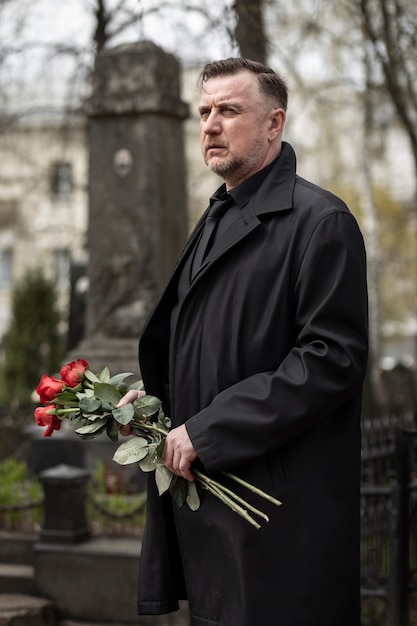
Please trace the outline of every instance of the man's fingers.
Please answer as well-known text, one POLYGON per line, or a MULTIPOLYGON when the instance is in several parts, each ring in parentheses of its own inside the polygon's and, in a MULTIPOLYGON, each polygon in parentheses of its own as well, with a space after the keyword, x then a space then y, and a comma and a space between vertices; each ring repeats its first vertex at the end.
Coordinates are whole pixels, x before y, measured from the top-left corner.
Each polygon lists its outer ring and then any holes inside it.
POLYGON ((192 473, 191 472, 191 463, 188 461, 183 462, 182 458, 181 458, 179 463, 178 470, 179 475, 191 482, 194 481, 194 477, 192 473))
POLYGON ((197 456, 184 425, 174 428, 168 435, 161 455, 161 460, 168 469, 175 474, 183 477, 190 481, 194 480, 191 470, 191 463, 197 456))
POLYGON ((138 398, 143 396, 146 395, 144 391, 130 390, 122 397, 117 405, 117 408, 120 408, 127 405, 127 404, 132 403, 138 398))
POLYGON ((191 462, 178 450, 174 452, 172 459, 167 455, 161 455, 161 459, 166 467, 173 473, 186 479, 190 481, 194 481, 194 477, 191 472, 191 462))
MULTIPOLYGON (((134 402, 138 398, 146 395, 145 391, 129 390, 120 400, 117 405, 117 408, 120 408, 134 402)), ((120 434, 124 436, 128 436, 133 433, 130 424, 123 425, 117 422, 117 427, 120 434)))

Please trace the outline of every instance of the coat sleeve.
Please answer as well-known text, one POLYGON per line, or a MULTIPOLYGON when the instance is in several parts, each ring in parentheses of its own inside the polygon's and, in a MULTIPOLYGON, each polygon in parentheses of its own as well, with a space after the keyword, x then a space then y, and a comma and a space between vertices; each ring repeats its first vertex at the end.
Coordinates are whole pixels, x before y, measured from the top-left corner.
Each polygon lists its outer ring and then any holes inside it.
POLYGON ((296 338, 291 348, 275 371, 262 371, 240 381, 218 394, 207 408, 187 420, 186 428, 196 450, 208 474, 224 471, 251 461, 289 442, 326 418, 335 418, 355 399, 360 398, 367 360, 367 300, 365 251, 362 237, 354 217, 345 211, 335 211, 322 217, 299 247, 293 291, 294 313, 293 327, 289 329, 277 328, 276 333, 291 332, 296 338))

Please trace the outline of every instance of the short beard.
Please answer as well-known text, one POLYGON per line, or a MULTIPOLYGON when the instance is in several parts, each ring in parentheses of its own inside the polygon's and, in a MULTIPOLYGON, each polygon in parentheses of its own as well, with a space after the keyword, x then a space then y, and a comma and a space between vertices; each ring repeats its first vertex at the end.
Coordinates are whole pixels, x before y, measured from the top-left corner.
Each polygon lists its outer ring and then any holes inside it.
POLYGON ((249 154, 242 158, 232 157, 228 160, 216 162, 206 162, 209 169, 231 185, 241 182, 251 175, 254 165, 262 155, 262 150, 260 145, 254 146, 249 154))
POLYGON ((215 162, 217 163, 209 162, 207 163, 208 167, 216 174, 222 178, 226 178, 227 179, 231 177, 234 178, 242 173, 244 173, 248 166, 246 159, 233 158, 227 161, 215 162))

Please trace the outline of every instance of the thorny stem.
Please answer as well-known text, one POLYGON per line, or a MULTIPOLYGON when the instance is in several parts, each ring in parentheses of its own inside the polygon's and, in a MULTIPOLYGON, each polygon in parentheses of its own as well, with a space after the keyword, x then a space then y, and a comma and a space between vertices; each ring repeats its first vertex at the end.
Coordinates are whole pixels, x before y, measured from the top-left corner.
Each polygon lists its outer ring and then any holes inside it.
POLYGON ((197 471, 193 470, 197 478, 201 485, 212 493, 233 510, 257 529, 261 527, 248 513, 247 511, 224 493, 223 488, 220 484, 197 471))
POLYGON ((250 483, 247 482, 235 475, 228 472, 223 472, 223 474, 238 483, 245 487, 251 491, 256 494, 277 506, 281 506, 282 502, 260 489, 250 483))
POLYGON ((234 492, 223 485, 206 476, 202 474, 197 470, 193 470, 193 473, 199 478, 204 480, 207 484, 216 485, 216 488, 248 509, 269 523, 269 517, 263 512, 253 506, 234 492))
POLYGON ((167 432, 165 429, 160 428, 153 424, 149 424, 143 421, 138 421, 132 420, 130 423, 131 426, 133 426, 147 430, 152 432, 156 432, 164 436, 165 438, 168 434, 168 430, 167 432))
POLYGON ((68 413, 73 413, 77 411, 79 409, 76 407, 71 407, 73 408, 59 409, 47 411, 48 414, 54 414, 58 417, 63 416, 68 413))

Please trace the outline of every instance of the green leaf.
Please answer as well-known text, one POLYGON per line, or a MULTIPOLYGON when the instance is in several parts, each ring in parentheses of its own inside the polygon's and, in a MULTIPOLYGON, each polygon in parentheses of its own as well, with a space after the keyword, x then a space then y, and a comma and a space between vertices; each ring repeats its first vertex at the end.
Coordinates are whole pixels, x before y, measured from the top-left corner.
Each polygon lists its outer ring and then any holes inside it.
POLYGON ((95 383, 96 382, 100 382, 100 379, 90 370, 85 368, 84 373, 85 378, 91 382, 95 383))
POLYGON ((156 468, 155 463, 155 457, 151 453, 147 453, 149 454, 138 462, 141 471, 145 473, 155 471, 156 468))
POLYGON ((110 377, 110 372, 108 367, 106 366, 99 372, 98 376, 99 380, 103 383, 109 383, 110 377))
POLYGON ((144 384, 142 380, 139 380, 129 385, 128 388, 130 390, 142 391, 144 388, 144 384))
POLYGON ((54 401, 55 405, 56 404, 64 405, 69 407, 78 405, 77 399, 77 395, 76 394, 69 391, 63 391, 55 396, 54 401))
POLYGON ((157 398, 149 395, 146 395, 139 398, 133 402, 133 406, 138 413, 146 417, 148 417, 154 414, 159 410, 161 405, 161 401, 157 398))
POLYGON ((160 496, 167 491, 168 491, 174 476, 161 462, 156 465, 155 477, 156 483, 158 490, 160 496))
POLYGON ((148 449, 148 455, 139 461, 139 466, 142 472, 148 472, 155 471, 156 465, 156 444, 149 444, 148 449))
POLYGON ((162 453, 165 443, 165 438, 161 439, 157 446, 157 456, 160 457, 162 453))
POLYGON ((106 418, 107 421, 109 417, 112 417, 111 413, 107 412, 108 413, 99 412, 101 413, 90 413, 84 412, 81 414, 83 419, 88 421, 89 422, 95 422, 98 420, 103 420, 106 418))
POLYGON ((159 425, 164 429, 168 431, 170 430, 171 426, 171 419, 165 415, 161 408, 158 415, 158 425, 159 425))
POLYGON ((80 412, 78 411, 70 414, 68 418, 72 425, 80 423, 82 421, 82 417, 80 412))
POLYGON ((178 480, 173 481, 169 489, 171 495, 174 500, 179 507, 183 506, 184 502, 186 501, 187 493, 187 488, 186 481, 178 476, 178 480))
POLYGON ((92 397, 94 396, 94 392, 93 389, 87 388, 82 391, 84 392, 77 392, 76 395, 78 399, 80 399, 84 397, 92 397))
POLYGON ((187 491, 186 502, 189 507, 192 511, 197 511, 200 506, 200 499, 198 494, 197 487, 195 481, 186 481, 187 485, 187 491))
POLYGON ((110 378, 108 382, 112 385, 116 387, 123 383, 126 378, 133 375, 133 373, 127 372, 123 373, 121 373, 114 376, 110 378))
POLYGON ((97 420, 79 428, 74 431, 83 438, 95 437, 102 433, 105 429, 107 425, 107 419, 97 419, 97 420))
POLYGON ((106 383, 94 383, 94 391, 95 395, 101 402, 111 404, 113 409, 118 403, 122 396, 118 390, 110 384, 106 383))
POLYGON ((121 424, 125 425, 129 423, 133 419, 135 411, 131 403, 112 410, 112 414, 115 420, 121 424))
POLYGON ((83 397, 85 398, 81 398, 79 402, 79 406, 81 411, 87 413, 93 413, 99 409, 101 405, 101 403, 99 399, 94 397, 83 397))
POLYGON ((109 420, 108 423, 106 430, 107 434, 111 441, 115 442, 118 440, 119 432, 117 427, 117 423, 113 420, 109 420))
POLYGON ((141 428, 137 426, 132 426, 132 434, 136 435, 140 437, 143 437, 150 441, 160 440, 160 435, 157 433, 150 432, 149 430, 141 428))
POLYGON ((111 414, 114 409, 114 405, 107 402, 102 401, 101 404, 102 410, 107 412, 111 414))
POLYGON ((113 456, 113 460, 119 464, 124 465, 137 462, 147 456, 149 450, 148 443, 145 438, 133 437, 120 445, 113 456))

